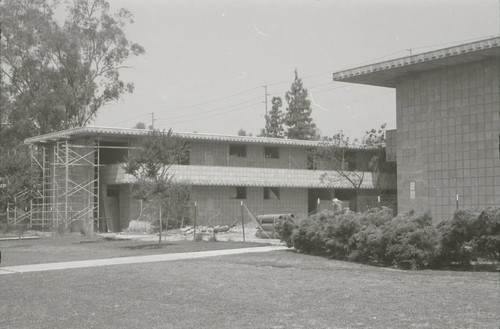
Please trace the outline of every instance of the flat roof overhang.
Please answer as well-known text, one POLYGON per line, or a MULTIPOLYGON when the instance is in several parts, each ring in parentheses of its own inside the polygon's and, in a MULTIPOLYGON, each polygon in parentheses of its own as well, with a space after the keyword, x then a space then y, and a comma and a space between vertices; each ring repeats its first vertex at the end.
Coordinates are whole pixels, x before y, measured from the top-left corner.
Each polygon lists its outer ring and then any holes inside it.
MULTIPOLYGON (((84 127, 78 127, 28 138, 23 142, 28 145, 33 144, 52 143, 59 140, 67 140, 79 138, 95 138, 97 139, 109 137, 117 137, 128 138, 132 137, 143 138, 150 134, 151 130, 142 129, 111 127, 107 127, 86 126, 84 127)), ((311 148, 321 146, 330 145, 329 141, 302 140, 279 138, 260 137, 248 136, 238 136, 201 133, 172 132, 179 137, 191 141, 200 141, 219 142, 239 144, 260 144, 272 146, 296 147, 311 148)), ((352 143, 347 149, 366 151, 377 149, 383 146, 370 146, 352 143)))
POLYGON ((429 71, 482 60, 492 58, 500 58, 500 37, 495 37, 489 39, 447 48, 406 57, 382 62, 333 73, 333 80, 337 81, 378 86, 395 88, 399 79, 404 76, 422 72, 429 71))

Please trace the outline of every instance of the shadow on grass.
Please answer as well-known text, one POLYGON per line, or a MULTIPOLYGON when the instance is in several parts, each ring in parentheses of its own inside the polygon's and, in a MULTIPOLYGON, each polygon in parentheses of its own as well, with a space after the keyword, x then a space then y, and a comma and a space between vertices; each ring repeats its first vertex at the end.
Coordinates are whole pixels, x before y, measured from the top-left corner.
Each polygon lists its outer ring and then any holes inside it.
POLYGON ((428 270, 443 271, 466 272, 500 272, 500 263, 496 262, 487 262, 473 263, 468 265, 460 264, 452 264, 444 266, 431 266, 423 268, 415 269, 408 263, 402 263, 397 266, 392 266, 379 262, 367 260, 368 261, 352 261, 347 259, 337 258, 325 251, 311 252, 306 252, 296 251, 293 247, 288 250, 290 251, 315 257, 333 260, 342 261, 350 263, 359 264, 380 268, 388 268, 406 271, 417 271, 428 270))
POLYGON ((149 244, 132 246, 125 246, 121 248, 123 248, 131 250, 136 250, 151 249, 155 249, 167 247, 177 245, 176 243, 173 243, 169 241, 168 243, 162 243, 159 247, 158 243, 149 244))

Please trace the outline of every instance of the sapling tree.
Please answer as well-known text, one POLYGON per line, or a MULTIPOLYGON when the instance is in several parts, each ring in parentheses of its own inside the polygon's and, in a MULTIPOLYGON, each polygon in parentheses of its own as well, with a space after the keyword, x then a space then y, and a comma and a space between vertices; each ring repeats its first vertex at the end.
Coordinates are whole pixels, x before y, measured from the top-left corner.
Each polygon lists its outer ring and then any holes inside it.
POLYGON ((315 169, 325 168, 333 170, 337 175, 331 175, 326 172, 321 175, 321 181, 331 183, 347 182, 351 185, 355 192, 355 197, 359 196, 359 191, 363 183, 365 175, 364 171, 351 170, 350 163, 354 161, 352 158, 352 153, 348 152, 351 143, 349 138, 342 130, 340 132, 331 137, 324 138, 321 145, 311 150, 309 156, 311 164, 310 165, 315 169))
MULTIPOLYGON (((343 181, 348 183, 354 189, 355 197, 358 197, 365 178, 366 171, 362 170, 356 170, 353 165, 356 161, 354 152, 350 151, 352 147, 350 138, 342 131, 330 137, 324 137, 320 146, 310 151, 309 158, 310 163, 309 165, 315 169, 330 169, 336 172, 336 175, 325 173, 321 176, 322 181, 331 183, 335 183, 343 181)), ((383 181, 384 177, 383 173, 390 170, 389 166, 385 160, 385 123, 378 129, 367 130, 360 145, 371 149, 373 154, 368 163, 368 169, 372 172, 374 186, 381 195, 384 186, 383 181)))
POLYGON ((384 179, 387 180, 390 176, 384 176, 384 172, 396 172, 395 163, 390 163, 386 161, 385 136, 385 131, 386 125, 384 122, 379 129, 372 129, 365 132, 365 136, 363 138, 363 144, 373 148, 374 152, 368 164, 368 168, 371 172, 373 177, 373 183, 379 196, 383 196, 383 187, 384 179))
POLYGON ((170 174, 170 168, 175 164, 179 164, 183 163, 188 155, 188 145, 186 141, 173 134, 172 130, 166 131, 152 130, 143 141, 141 148, 133 150, 130 154, 127 161, 124 165, 125 172, 134 176, 137 181, 135 185, 135 196, 140 199, 150 202, 158 209, 159 214, 159 245, 161 244, 162 224, 161 205, 171 203, 171 199, 179 193, 179 185, 173 182, 173 175, 170 174))

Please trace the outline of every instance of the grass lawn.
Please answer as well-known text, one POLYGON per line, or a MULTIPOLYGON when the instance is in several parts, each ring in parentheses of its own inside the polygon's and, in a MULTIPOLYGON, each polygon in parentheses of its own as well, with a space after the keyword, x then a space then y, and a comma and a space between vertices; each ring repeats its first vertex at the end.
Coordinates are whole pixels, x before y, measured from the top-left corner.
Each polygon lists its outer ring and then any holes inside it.
MULTIPOLYGON (((146 264, 123 265, 20 274, 0 275, 0 328, 498 328, 500 322, 499 283, 498 272, 400 271, 373 267, 300 254, 290 251, 276 251, 267 253, 248 254, 146 264)), ((87 253, 92 252, 99 253, 97 243, 78 244, 66 257, 74 255, 78 248, 87 253)), ((164 249, 208 247, 211 243, 190 243, 169 246, 164 249)), ((123 248, 127 252, 156 252, 154 248, 123 248)), ((113 249, 117 242, 101 245, 113 249)), ((51 260, 45 251, 41 258, 51 260)), ((24 245, 29 241, 19 241, 24 245)))
POLYGON ((165 245, 158 249, 158 241, 111 240, 106 240, 96 237, 86 237, 79 234, 73 234, 65 236, 46 237, 38 239, 28 240, 8 240, 0 241, 0 250, 2 253, 2 262, 0 266, 9 266, 44 263, 122 257, 169 253, 189 252, 209 250, 240 248, 260 246, 265 244, 259 243, 225 242, 210 242, 202 241, 194 243, 191 241, 167 241, 165 245))

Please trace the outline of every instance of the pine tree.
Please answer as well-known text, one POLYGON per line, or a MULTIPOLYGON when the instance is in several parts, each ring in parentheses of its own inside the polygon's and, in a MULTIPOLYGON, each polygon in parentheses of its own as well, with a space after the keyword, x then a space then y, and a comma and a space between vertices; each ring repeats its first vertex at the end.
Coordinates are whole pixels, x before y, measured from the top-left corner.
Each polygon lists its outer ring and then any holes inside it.
POLYGON ((297 70, 295 70, 295 79, 291 86, 291 90, 286 93, 285 98, 288 104, 284 122, 288 128, 287 133, 287 137, 291 139, 310 140, 314 140, 318 139, 318 134, 315 123, 312 122, 310 102, 308 99, 308 91, 302 86, 302 81, 298 76, 297 70))
POLYGON ((268 115, 264 118, 266 119, 266 124, 265 128, 261 130, 260 136, 265 137, 284 138, 284 130, 283 126, 284 118, 284 113, 279 109, 282 105, 282 101, 281 97, 273 97, 271 103, 272 101, 272 108, 268 115))

